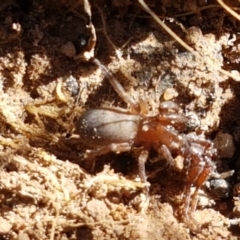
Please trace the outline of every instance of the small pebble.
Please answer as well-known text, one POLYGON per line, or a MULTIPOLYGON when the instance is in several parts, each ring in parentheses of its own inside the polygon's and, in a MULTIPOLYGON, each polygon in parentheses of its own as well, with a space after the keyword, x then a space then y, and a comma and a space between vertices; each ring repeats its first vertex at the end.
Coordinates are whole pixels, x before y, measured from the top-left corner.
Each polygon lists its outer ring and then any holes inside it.
POLYGON ((65 56, 66 56, 70 58, 73 58, 76 54, 76 50, 74 44, 72 42, 69 42, 65 43, 63 46, 62 44, 61 51, 65 56))
POLYGON ((214 140, 214 145, 218 152, 220 158, 232 158, 234 154, 235 150, 235 145, 233 139, 233 138, 230 134, 221 132, 218 132, 214 140))
POLYGON ((214 179, 210 181, 210 186, 211 194, 212 194, 217 197, 220 198, 225 198, 229 196, 230 186, 228 182, 224 179, 214 179))
POLYGON ((172 99, 177 97, 178 95, 177 91, 173 88, 168 88, 164 91, 163 96, 164 101, 167 101, 172 100, 172 99))

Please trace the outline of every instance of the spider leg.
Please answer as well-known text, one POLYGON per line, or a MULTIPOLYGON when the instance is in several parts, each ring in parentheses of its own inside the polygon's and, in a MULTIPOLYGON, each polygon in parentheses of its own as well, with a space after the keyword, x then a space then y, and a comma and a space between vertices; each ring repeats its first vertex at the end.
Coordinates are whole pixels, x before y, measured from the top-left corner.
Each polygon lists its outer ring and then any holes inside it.
POLYGON ((138 158, 138 164, 139 176, 142 182, 144 183, 148 182, 147 181, 146 175, 145 164, 148 158, 149 154, 150 153, 146 150, 142 150, 138 158))
POLYGON ((162 155, 164 158, 165 159, 167 160, 167 164, 171 166, 174 164, 174 160, 170 151, 167 147, 167 146, 163 144, 163 145, 160 146, 158 150, 158 153, 162 155))
POLYGON ((147 198, 148 198, 149 186, 148 188, 146 173, 145 164, 148 159, 149 153, 148 149, 141 147, 139 148, 135 148, 134 151, 133 150, 135 156, 138 161, 138 172, 141 182, 145 184, 146 185, 145 190, 145 192, 144 192, 147 198))
POLYGON ((193 220, 191 214, 196 210, 198 199, 198 192, 200 188, 205 182, 214 170, 214 165, 209 156, 203 156, 208 154, 207 150, 202 146, 198 144, 194 143, 192 143, 188 151, 187 152, 187 159, 189 162, 189 167, 187 175, 186 184, 184 192, 185 201, 184 204, 183 216, 188 222, 190 216, 191 220, 193 220), (195 189, 193 194, 191 194, 191 187, 195 185, 195 189))
POLYGON ((137 112, 136 113, 140 112, 140 105, 132 98, 128 95, 122 86, 119 82, 109 70, 101 63, 98 59, 94 58, 93 61, 105 74, 109 81, 112 86, 119 96, 124 101, 128 104, 129 104, 133 111, 137 112))
POLYGON ((117 153, 129 151, 131 150, 131 144, 129 143, 120 143, 116 144, 110 144, 101 148, 100 148, 96 150, 87 150, 84 156, 84 158, 92 161, 91 166, 91 170, 94 170, 96 157, 102 155, 107 154, 109 152, 113 152, 117 153))
POLYGON ((191 205, 190 212, 194 212, 196 210, 198 197, 197 196, 199 188, 206 182, 208 178, 211 174, 213 172, 214 168, 212 161, 209 159, 205 159, 205 163, 203 167, 201 172, 199 174, 196 180, 195 185, 196 187, 194 193, 192 195, 192 201, 191 205))

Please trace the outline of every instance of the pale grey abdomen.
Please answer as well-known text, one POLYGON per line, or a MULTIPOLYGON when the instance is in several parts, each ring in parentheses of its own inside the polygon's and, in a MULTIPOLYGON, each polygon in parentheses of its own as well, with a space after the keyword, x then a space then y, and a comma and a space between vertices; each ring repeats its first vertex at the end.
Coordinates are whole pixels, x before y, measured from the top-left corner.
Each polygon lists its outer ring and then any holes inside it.
POLYGON ((114 109, 115 110, 103 109, 93 109, 87 111, 79 118, 75 124, 76 128, 76 132, 80 135, 81 139, 90 145, 103 145, 103 146, 114 143, 122 143, 129 142, 135 139, 138 132, 140 117, 136 115, 134 115, 114 109))

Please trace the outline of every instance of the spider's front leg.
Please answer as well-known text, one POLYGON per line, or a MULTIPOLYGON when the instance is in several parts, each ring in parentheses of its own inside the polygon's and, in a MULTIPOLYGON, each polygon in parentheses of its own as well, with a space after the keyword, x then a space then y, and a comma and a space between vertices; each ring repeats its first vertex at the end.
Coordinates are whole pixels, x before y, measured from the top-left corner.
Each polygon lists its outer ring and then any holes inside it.
POLYGON ((215 169, 215 166, 211 158, 212 157, 210 153, 214 153, 214 149, 208 150, 210 149, 207 149, 203 146, 197 143, 191 143, 190 147, 189 148, 186 152, 186 161, 190 164, 188 164, 186 184, 184 192, 185 203, 184 204, 183 217, 188 221, 190 216, 191 219, 192 217, 192 213, 196 210, 198 199, 198 192, 200 188, 204 184, 215 169), (194 186, 195 188, 194 192, 195 193, 191 194, 191 187, 194 186))

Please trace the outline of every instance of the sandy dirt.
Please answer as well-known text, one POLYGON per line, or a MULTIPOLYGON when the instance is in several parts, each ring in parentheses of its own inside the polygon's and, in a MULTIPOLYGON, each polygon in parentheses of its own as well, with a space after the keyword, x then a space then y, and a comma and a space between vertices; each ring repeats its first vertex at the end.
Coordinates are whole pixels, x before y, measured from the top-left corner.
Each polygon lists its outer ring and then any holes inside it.
MULTIPOLYGON (((137 1, 124 0, 96 1, 91 2, 92 23, 96 31, 97 41, 96 46, 92 49, 95 55, 116 77, 130 96, 136 100, 140 98, 148 105, 150 113, 157 113, 160 101, 169 100, 176 102, 192 121, 188 131, 204 135, 215 144, 218 151, 218 158, 215 163, 221 178, 212 176, 199 191, 199 201, 197 209, 188 220, 196 225, 194 229, 181 218, 180 210, 183 206, 183 192, 186 182, 186 171, 179 161, 172 169, 152 152, 146 165, 146 172, 150 188, 149 193, 149 203, 146 207, 145 185, 139 180, 137 162, 131 151, 119 154, 111 153, 98 157, 93 170, 90 162, 84 159, 85 152, 89 148, 74 131, 74 122, 85 110, 100 107, 121 107, 127 109, 127 104, 118 96, 101 70, 90 60, 84 60, 83 56, 92 37, 92 32, 87 26, 89 22, 89 16, 84 9, 81 1, 22 1, 5 0, 0 3, 0 151, 0 239, 16 239, 20 240, 39 239, 154 239, 239 239, 240 209, 240 161, 238 148, 240 143, 240 100, 239 65, 240 57, 239 22, 216 2, 198 1, 145 1, 165 24, 200 55, 193 54, 181 46, 142 9, 137 1)), ((240 7, 238 1, 227 2, 236 12, 240 7)))

